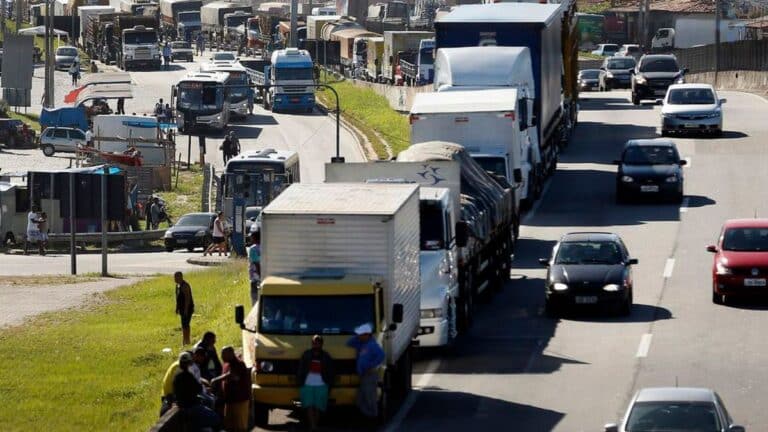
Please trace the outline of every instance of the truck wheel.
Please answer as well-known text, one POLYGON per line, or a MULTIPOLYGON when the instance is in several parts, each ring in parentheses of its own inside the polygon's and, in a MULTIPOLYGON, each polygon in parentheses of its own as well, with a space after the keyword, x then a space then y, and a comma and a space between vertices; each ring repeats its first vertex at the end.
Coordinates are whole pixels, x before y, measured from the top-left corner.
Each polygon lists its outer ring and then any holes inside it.
POLYGON ((258 403, 253 403, 253 422, 255 426, 263 428, 269 426, 269 409, 266 405, 258 403))
POLYGON ((381 393, 378 404, 378 422, 382 425, 386 424, 391 416, 393 408, 394 402, 392 398, 392 381, 393 379, 391 370, 388 368, 386 369, 381 389, 381 393))
POLYGON ((47 144, 49 145, 45 145, 42 149, 44 155, 48 157, 50 157, 54 155, 55 151, 55 149, 53 145, 47 144))

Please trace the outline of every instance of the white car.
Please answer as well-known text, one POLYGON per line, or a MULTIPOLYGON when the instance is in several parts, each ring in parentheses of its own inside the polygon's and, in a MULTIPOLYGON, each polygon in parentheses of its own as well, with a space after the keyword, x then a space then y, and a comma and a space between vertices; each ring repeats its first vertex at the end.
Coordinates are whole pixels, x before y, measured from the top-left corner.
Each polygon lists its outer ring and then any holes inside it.
POLYGON ((616 44, 599 44, 596 50, 592 50, 591 54, 606 57, 610 57, 615 55, 619 50, 619 46, 616 44))
POLYGON ((715 89, 710 84, 675 84, 668 88, 661 111, 661 133, 663 137, 673 133, 684 133, 697 132, 706 133, 716 136, 721 136, 723 129, 723 120, 722 105, 727 99, 719 99, 715 89))
POLYGON ((40 134, 40 143, 39 145, 45 156, 52 156, 57 152, 73 152, 77 151, 78 147, 86 145, 86 137, 84 132, 80 129, 63 127, 48 127, 40 134))
POLYGON ((217 53, 213 53, 212 57, 209 59, 213 62, 224 61, 230 62, 233 62, 237 60, 237 56, 236 53, 232 52, 215 52, 217 53))

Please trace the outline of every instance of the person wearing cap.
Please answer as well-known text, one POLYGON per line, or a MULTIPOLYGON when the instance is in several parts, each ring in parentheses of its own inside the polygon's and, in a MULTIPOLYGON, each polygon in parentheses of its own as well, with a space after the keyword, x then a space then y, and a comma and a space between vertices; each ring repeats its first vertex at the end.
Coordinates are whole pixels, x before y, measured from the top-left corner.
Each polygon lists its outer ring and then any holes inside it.
POLYGON ((385 355, 383 350, 376 340, 372 337, 373 327, 371 324, 367 323, 359 326, 354 330, 356 335, 351 338, 347 341, 347 346, 354 348, 357 352, 356 367, 357 372, 360 377, 360 384, 358 389, 356 401, 359 409, 364 416, 374 418, 378 416, 378 402, 377 398, 378 376, 378 368, 384 360, 385 355))
POLYGON ((297 382, 300 386, 300 398, 302 407, 306 409, 309 430, 314 431, 318 424, 320 413, 326 411, 330 387, 334 381, 333 359, 323 348, 323 338, 319 335, 313 335, 311 348, 305 351, 300 359, 297 377, 297 382))
POLYGON ((173 380, 173 391, 176 403, 182 413, 183 417, 191 424, 199 428, 217 428, 220 424, 219 416, 212 410, 202 404, 199 396, 203 390, 201 383, 197 380, 191 371, 191 366, 194 364, 192 355, 188 352, 181 352, 178 363, 179 371, 175 376, 173 380))
POLYGON ((237 356, 232 346, 225 346, 222 350, 223 370, 223 374, 212 381, 212 384, 220 381, 222 384, 222 397, 224 401, 224 428, 229 432, 248 432, 249 409, 251 393, 251 377, 250 370, 245 365, 237 356))

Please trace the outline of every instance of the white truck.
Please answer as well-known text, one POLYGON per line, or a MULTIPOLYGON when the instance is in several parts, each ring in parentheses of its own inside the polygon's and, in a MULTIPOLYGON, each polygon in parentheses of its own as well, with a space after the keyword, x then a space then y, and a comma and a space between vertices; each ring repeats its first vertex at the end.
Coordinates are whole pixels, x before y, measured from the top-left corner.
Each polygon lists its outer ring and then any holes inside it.
POLYGON ((455 212, 459 205, 455 201, 460 195, 460 179, 459 164, 451 162, 442 162, 438 170, 440 174, 439 181, 427 174, 423 162, 368 162, 366 163, 327 163, 325 167, 325 179, 326 183, 345 182, 382 183, 393 182, 420 184, 420 259, 421 318, 419 332, 415 342, 418 346, 431 347, 448 345, 458 334, 456 315, 456 306, 459 294, 458 269, 458 247, 455 240, 456 228, 455 212))
POLYGON ((398 70, 400 55, 402 54, 410 59, 413 52, 417 52, 421 45, 422 40, 434 38, 434 33, 425 31, 384 31, 384 50, 382 58, 382 78, 389 83, 396 83, 398 77, 403 78, 398 70))
MULTIPOLYGON (((466 121, 449 123, 454 134, 461 131, 461 135, 452 135, 443 129, 449 126, 444 115, 441 126, 432 124, 429 116, 412 111, 420 120, 412 117, 412 143, 428 141, 431 133, 453 138, 447 140, 467 146, 471 154, 477 157, 485 169, 504 176, 510 184, 519 184, 516 200, 529 207, 536 198, 541 186, 538 170, 542 162, 534 106, 536 91, 530 52, 527 47, 513 47, 491 46, 466 48, 445 48, 438 50, 435 63, 435 75, 434 86, 438 94, 460 92, 452 97, 446 96, 446 101, 454 100, 458 104, 465 102, 466 108, 475 111, 474 117, 484 117, 486 123, 477 124, 482 120, 471 121, 467 115, 466 121), (493 158, 507 154, 504 165, 496 164, 497 168, 492 168, 493 158), (478 90, 499 91, 503 93, 486 93, 487 100, 482 99, 483 93, 471 95, 478 90), (521 180, 515 177, 514 169, 521 169, 521 180)), ((418 111, 424 111, 415 104, 432 101, 431 106, 443 100, 439 97, 427 94, 418 94, 414 104, 418 111)), ((456 106, 452 120, 460 112, 456 106)))
MULTIPOLYGON (((709 14, 696 14, 687 16, 676 18, 674 28, 666 27, 657 29, 651 41, 651 47, 653 52, 662 52, 674 49, 681 49, 690 48, 697 45, 709 45, 715 43, 715 23, 713 15, 709 14)), ((721 42, 731 42, 740 40, 744 37, 742 27, 738 24, 743 24, 743 20, 723 19, 720 23, 721 42)))
POLYGON ((357 352, 346 345, 357 327, 366 323, 372 326, 372 335, 384 350, 385 360, 378 370, 384 419, 394 399, 407 395, 411 386, 411 343, 419 328, 419 217, 418 186, 406 184, 310 184, 294 183, 263 209, 262 216, 262 281, 259 299, 246 318, 242 305, 236 308, 235 317, 243 330, 243 357, 247 367, 253 367, 252 401, 255 424, 262 427, 268 423, 269 410, 273 408, 293 409, 299 397, 299 386, 295 381, 299 361, 315 333, 324 336, 324 348, 334 359, 336 379, 329 396, 336 406, 354 406, 358 384, 355 360, 357 352))
POLYGON ((235 12, 240 11, 248 13, 252 13, 252 6, 244 4, 226 2, 224 1, 216 1, 203 5, 200 9, 202 31, 219 33, 223 31, 225 23, 225 15, 235 12))
POLYGON ((80 22, 81 42, 81 46, 85 48, 86 42, 86 30, 90 23, 90 17, 96 15, 102 14, 115 13, 115 8, 110 6, 92 5, 94 6, 81 6, 77 8, 77 13, 79 16, 80 22))

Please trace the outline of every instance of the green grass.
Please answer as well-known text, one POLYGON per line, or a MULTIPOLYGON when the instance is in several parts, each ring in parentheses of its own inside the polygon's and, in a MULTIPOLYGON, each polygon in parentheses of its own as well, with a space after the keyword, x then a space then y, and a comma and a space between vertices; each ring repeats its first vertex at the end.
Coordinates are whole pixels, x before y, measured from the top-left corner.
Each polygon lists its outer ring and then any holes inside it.
MULTIPOLYGON (((7 18, 5 21, 6 28, 6 32, 13 34, 16 30, 16 22, 7 18)), ((39 36, 34 36, 34 45, 39 48, 43 52, 45 52, 44 38, 39 36)), ((54 51, 58 48, 59 44, 59 40, 54 38, 53 43, 53 47, 54 51)), ((22 23, 20 27, 22 29, 32 27, 32 25, 28 23, 22 23)), ((4 35, 0 34, 0 41, 4 40, 3 39, 4 35)), ((66 44, 66 42, 62 42, 62 46, 66 44)))
POLYGON ((578 4, 578 8, 579 12, 594 14, 601 14, 612 7, 611 0, 605 0, 607 1, 596 2, 598 3, 579 1, 578 4))
POLYGON ((176 178, 174 174, 171 183, 173 190, 168 192, 160 192, 158 193, 166 202, 168 212, 175 222, 181 216, 188 213, 201 211, 202 188, 203 176, 201 168, 197 165, 192 165, 190 170, 181 170, 179 173, 178 187, 176 187, 176 178))
MULTIPOLYGON (((393 154, 397 155, 400 151, 408 147, 410 143, 410 128, 407 117, 399 113, 390 107, 386 98, 367 88, 357 86, 347 81, 335 81, 327 74, 328 83, 339 93, 342 117, 362 132, 372 144, 379 158, 384 159, 388 156, 383 140, 391 146, 393 154)), ((332 93, 328 90, 318 89, 318 99, 330 110, 335 110, 335 100, 332 93)))
POLYGON ((28 124, 31 128, 39 133, 41 130, 41 126, 39 122, 39 115, 31 113, 23 114, 25 113, 17 113, 9 109, 6 113, 9 118, 22 120, 24 122, 28 124))
MULTIPOLYGON (((162 276, 95 296, 90 306, 83 309, 54 312, 39 316, 21 326, 0 330, 0 357, 4 359, 4 371, 0 386, 0 422, 3 431, 145 431, 157 420, 161 383, 166 369, 178 356, 181 340, 179 318, 175 314, 174 285, 171 276, 162 276), (173 349, 172 353, 162 353, 167 346, 173 349)), ((193 341, 199 339, 204 331, 211 330, 217 333, 219 349, 226 345, 240 346, 240 330, 233 320, 233 305, 249 303, 247 273, 244 261, 222 267, 185 275, 192 288, 197 309, 191 323, 193 341)))

